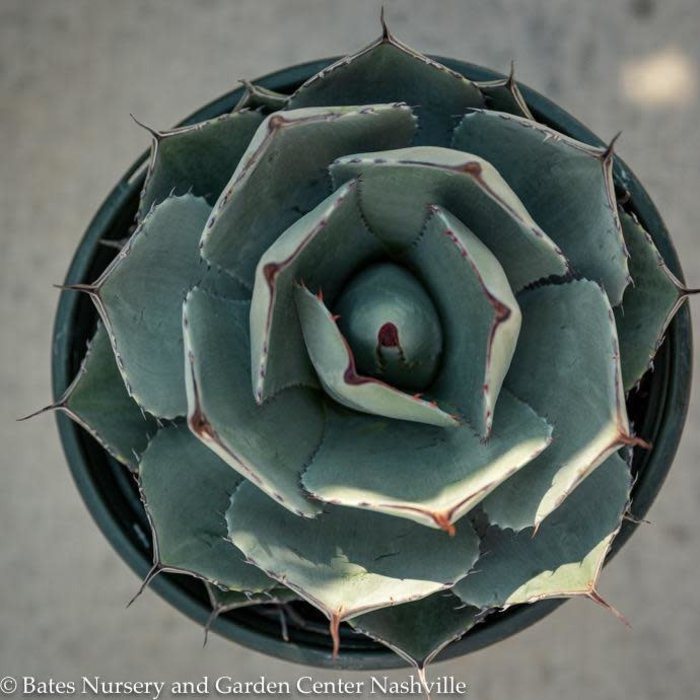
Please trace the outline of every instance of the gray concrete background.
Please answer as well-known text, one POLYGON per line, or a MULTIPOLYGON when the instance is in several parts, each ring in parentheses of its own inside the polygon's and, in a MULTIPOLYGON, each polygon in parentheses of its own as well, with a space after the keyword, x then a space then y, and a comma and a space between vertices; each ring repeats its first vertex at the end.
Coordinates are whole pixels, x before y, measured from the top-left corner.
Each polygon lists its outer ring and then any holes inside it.
MULTIPOLYGON (((149 591, 130 610, 123 609, 139 583, 93 525, 68 474, 51 417, 17 425, 13 420, 49 399, 49 342, 57 294, 50 284, 60 282, 90 217, 120 175, 148 144, 146 135, 131 123, 129 111, 155 126, 166 127, 233 86, 239 77, 251 78, 296 62, 358 49, 378 34, 378 2, 367 0, 343 3, 306 0, 156 1, 0 0, 0 437, 3 455, 0 495, 0 674, 74 680, 85 674, 116 680, 191 680, 228 674, 252 680, 262 673, 273 679, 295 680, 305 669, 270 659, 215 637, 203 651, 201 630, 149 591)), ((488 2, 385 0, 387 14, 395 34, 420 50, 454 56, 505 70, 515 58, 520 79, 562 104, 606 139, 624 128, 618 150, 646 185, 670 228, 691 283, 700 284, 697 213, 700 178, 700 102, 698 96, 700 8, 696 0, 492 0, 488 2)), ((433 668, 469 683, 471 698, 696 698, 700 675, 697 659, 700 624, 697 593, 700 564, 699 505, 700 387, 695 386, 689 421, 674 468, 650 515, 653 524, 643 526, 603 575, 602 593, 630 618, 631 631, 594 605, 574 600, 537 626, 498 646, 433 668)), ((336 673, 317 671, 317 679, 332 679, 336 673)))

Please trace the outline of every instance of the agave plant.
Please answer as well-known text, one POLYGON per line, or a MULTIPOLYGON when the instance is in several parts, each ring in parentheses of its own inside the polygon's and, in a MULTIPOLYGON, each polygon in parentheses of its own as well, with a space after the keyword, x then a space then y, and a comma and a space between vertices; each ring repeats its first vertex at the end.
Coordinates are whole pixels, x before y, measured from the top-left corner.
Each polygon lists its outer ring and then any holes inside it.
POLYGON ((649 368, 668 324, 689 292, 669 271, 649 235, 615 194, 612 147, 593 148, 536 121, 513 78, 477 84, 397 41, 384 26, 381 38, 363 50, 332 64, 286 96, 250 84, 235 111, 197 125, 153 132, 152 153, 134 232, 99 279, 68 288, 89 294, 102 319, 76 378, 55 405, 83 426, 137 478, 156 544, 153 572, 187 572, 208 583, 215 613, 244 604, 302 598, 327 616, 335 649, 341 621, 383 643, 419 668, 492 611, 549 598, 581 596, 606 605, 597 592, 598 575, 630 501, 632 451, 649 447, 630 427, 625 397, 649 368))

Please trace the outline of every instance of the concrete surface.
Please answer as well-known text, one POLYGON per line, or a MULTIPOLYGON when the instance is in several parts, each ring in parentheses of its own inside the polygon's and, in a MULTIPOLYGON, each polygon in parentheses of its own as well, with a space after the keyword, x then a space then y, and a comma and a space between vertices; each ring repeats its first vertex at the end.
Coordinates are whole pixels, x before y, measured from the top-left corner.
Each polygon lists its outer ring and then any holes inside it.
MULTIPOLYGON (((251 78, 286 65, 360 48, 378 34, 378 3, 370 0, 343 3, 306 0, 213 1, 0 0, 0 437, 3 455, 0 489, 0 674, 70 681, 89 674, 112 680, 194 680, 227 674, 253 680, 263 673, 273 679, 294 681, 305 669, 270 659, 216 638, 202 651, 200 629, 149 591, 129 611, 123 608, 139 583, 93 525, 68 474, 51 417, 16 425, 14 418, 45 403, 49 396, 49 341, 57 294, 50 284, 61 281, 86 224, 112 185, 147 144, 147 136, 130 121, 129 111, 153 125, 166 127, 233 86, 239 77, 251 78)), ((559 102, 605 138, 624 128, 618 151, 647 186, 671 230, 690 281, 700 284, 697 214, 700 179, 700 104, 698 93, 700 6, 695 0, 550 0, 473 2, 385 0, 387 14, 396 35, 423 51, 451 55, 505 70, 514 57, 520 79, 559 102)), ((650 516, 653 524, 642 527, 605 573, 601 592, 630 618, 631 631, 594 605, 575 600, 530 630, 494 648, 435 667, 435 671, 469 683, 469 697, 479 699, 632 698, 684 699, 697 696, 700 674, 697 658, 700 622, 696 588, 700 570, 698 516, 700 500, 700 387, 695 386, 689 421, 673 471, 650 516)), ((335 673, 317 671, 316 679, 334 679, 335 673)))

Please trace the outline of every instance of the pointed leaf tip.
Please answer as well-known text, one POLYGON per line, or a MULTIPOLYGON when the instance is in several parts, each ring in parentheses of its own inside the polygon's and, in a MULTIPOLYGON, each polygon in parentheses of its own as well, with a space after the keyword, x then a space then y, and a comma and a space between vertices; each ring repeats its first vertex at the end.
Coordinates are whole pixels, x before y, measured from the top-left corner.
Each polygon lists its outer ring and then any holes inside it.
POLYGON ((628 263, 615 199, 611 159, 601 160, 602 151, 531 120, 516 116, 488 110, 473 110, 467 114, 454 132, 452 145, 456 149, 481 156, 497 169, 544 231, 566 252, 574 268, 582 275, 603 284, 613 305, 620 304, 628 280, 628 263), (580 231, 587 231, 589 235, 581 236, 580 231))
POLYGON ((163 138, 163 133, 148 125, 136 118, 134 114, 130 112, 130 116, 135 123, 140 127, 148 132, 152 136, 154 140, 158 141, 163 138))
POLYGON ((452 642, 460 638, 479 621, 479 609, 465 605, 460 599, 450 592, 440 592, 417 601, 392 606, 353 618, 349 622, 353 628, 378 641, 391 649, 417 669, 420 673, 424 673, 438 654, 452 642))
POLYGON ((56 403, 52 403, 28 414, 22 416, 15 419, 16 422, 23 422, 31 419, 48 412, 54 411, 61 408, 61 404, 56 403))
MULTIPOLYGON (((477 87, 461 74, 412 49, 396 39, 389 31, 385 19, 382 23, 382 35, 368 46, 352 55, 342 58, 310 78, 292 95, 288 106, 292 109, 330 104, 353 105, 377 102, 401 102, 416 106, 416 112, 420 121, 420 129, 415 135, 416 142, 448 145, 454 125, 454 115, 461 115, 470 107, 483 105, 483 98, 477 87), (396 80, 396 75, 402 75, 402 80, 396 80)), ((366 148, 362 150, 381 150, 366 148)))
POLYGON ((611 160, 614 155, 614 150, 617 142, 622 135, 622 129, 613 136, 609 143, 601 153, 599 158, 603 161, 611 160))
POLYGON ((380 22, 382 34, 382 39, 385 41, 389 41, 392 36, 389 29, 387 24, 386 17, 385 7, 383 4, 380 9, 380 22))
POLYGON ((99 442, 115 459, 133 470, 137 468, 139 459, 149 440, 158 430, 158 422, 151 416, 146 414, 129 395, 112 349, 107 330, 101 323, 89 343, 78 373, 59 399, 45 410, 61 410, 99 442))
POLYGON ((629 500, 631 477, 628 465, 618 454, 613 454, 575 489, 562 504, 541 522, 536 532, 525 530, 518 532, 493 526, 489 527, 482 540, 482 554, 471 572, 455 585, 454 592, 466 603, 484 609, 499 608, 551 598, 593 596, 598 578, 611 544, 618 531, 629 500))
POLYGON ((188 573, 231 590, 257 592, 266 591, 277 585, 260 571, 248 565, 243 556, 226 538, 227 528, 223 514, 229 502, 229 495, 241 481, 241 477, 191 434, 185 426, 173 426, 162 429, 150 443, 143 456, 139 469, 142 497, 153 531, 158 565, 172 571, 188 573))
POLYGON ((598 284, 587 280, 579 280, 560 284, 546 284, 519 294, 518 298, 523 315, 523 326, 505 386, 554 425, 552 445, 485 499, 484 507, 490 520, 501 527, 520 529, 531 526, 543 520, 594 470, 622 444, 620 437, 630 433, 621 376, 616 329, 608 297, 598 284))
POLYGON ((359 614, 394 604, 416 600, 449 587, 470 569, 478 552, 478 538, 467 522, 461 527, 454 538, 445 537, 443 533, 398 518, 335 506, 327 506, 315 520, 299 518, 276 504, 248 483, 243 483, 233 495, 227 517, 230 538, 251 561, 323 612, 331 622, 350 619, 359 614), (414 557, 416 551, 423 552, 421 557, 414 557))
POLYGON ((210 209, 204 199, 190 195, 169 198, 154 207, 121 251, 91 287, 95 291, 90 295, 106 328, 123 377, 133 398, 148 412, 165 419, 172 419, 186 414, 186 400, 184 378, 182 370, 183 352, 181 321, 182 300, 187 290, 200 283, 207 286, 226 287, 201 259, 198 248, 199 238, 210 209))

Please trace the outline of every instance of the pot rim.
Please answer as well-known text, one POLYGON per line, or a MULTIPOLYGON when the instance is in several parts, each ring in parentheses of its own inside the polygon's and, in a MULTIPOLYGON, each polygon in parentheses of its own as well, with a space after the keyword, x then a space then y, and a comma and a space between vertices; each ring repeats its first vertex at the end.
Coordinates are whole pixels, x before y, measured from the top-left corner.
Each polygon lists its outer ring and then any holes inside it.
MULTIPOLYGON (((633 493, 631 515, 639 521, 643 518, 661 487, 673 461, 687 414, 691 384, 692 340, 690 315, 685 304, 670 325, 655 363, 648 404, 661 406, 645 427, 644 437, 652 440, 653 449, 644 455, 633 493)), ((117 552, 140 577, 144 578, 152 566, 150 556, 126 528, 100 488, 91 470, 85 442, 86 434, 65 415, 55 412, 62 446, 76 485, 92 517, 117 552)), ((406 662, 388 649, 341 649, 339 658, 333 659, 329 648, 298 642, 285 642, 279 636, 244 625, 226 616, 221 616, 212 624, 212 630, 242 645, 287 661, 327 668, 350 670, 378 670, 405 667, 406 662)), ((145 174, 148 152, 142 154, 120 180, 97 211, 78 246, 65 280, 66 284, 89 281, 85 278, 105 232, 140 190, 145 174)), ((443 660, 473 652, 519 632, 545 617, 565 601, 547 600, 535 604, 515 606, 507 611, 492 614, 487 621, 469 631, 462 639, 449 645, 437 658, 443 660)), ((54 400, 58 399, 72 379, 76 351, 83 354, 84 348, 77 348, 74 334, 81 295, 61 293, 54 324, 52 350, 52 377, 54 400)), ((614 174, 616 184, 629 191, 633 208, 674 274, 683 280, 680 264, 666 227, 645 189, 622 160, 615 156, 614 174)), ((518 83, 526 101, 539 120, 589 144, 600 146, 606 145, 586 127, 557 105, 530 88, 518 83)), ((176 608, 200 624, 206 623, 210 610, 175 578, 161 575, 152 580, 151 587, 176 608)), ((289 90, 337 59, 331 58, 299 64, 273 72, 252 82, 272 90, 289 90)), ((238 88, 207 104, 179 124, 184 125, 208 119, 231 110, 243 94, 243 88, 238 88)), ((502 74, 474 64, 444 57, 432 56, 438 61, 471 79, 479 81, 503 78, 502 74)), ((613 543, 608 561, 630 537, 638 523, 626 519, 613 543)), ((140 533, 140 538, 149 537, 150 533, 140 533)))

